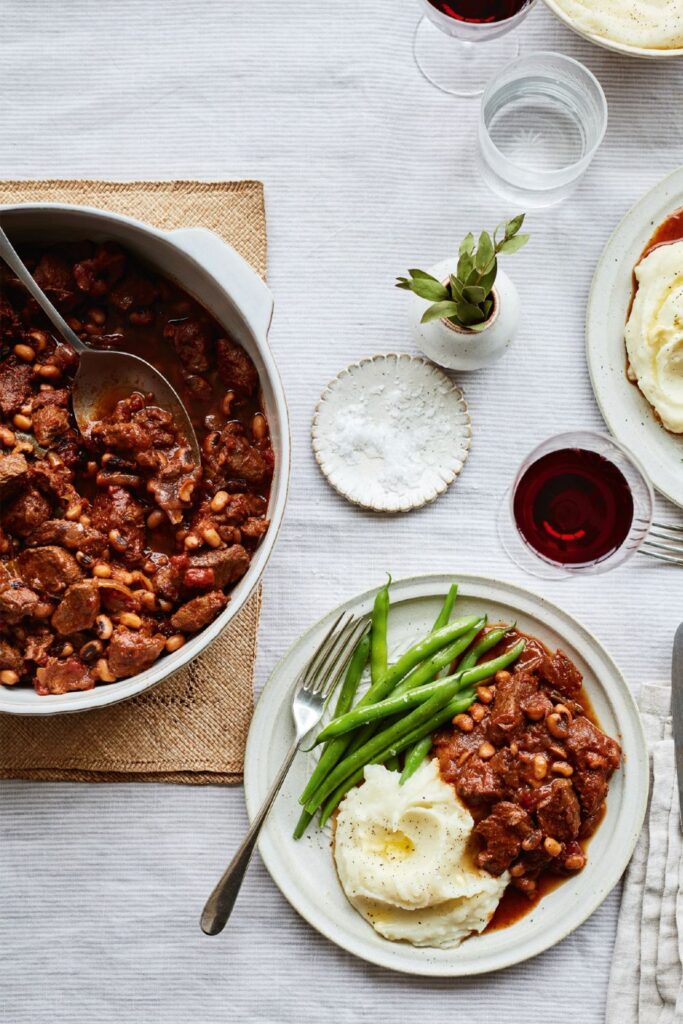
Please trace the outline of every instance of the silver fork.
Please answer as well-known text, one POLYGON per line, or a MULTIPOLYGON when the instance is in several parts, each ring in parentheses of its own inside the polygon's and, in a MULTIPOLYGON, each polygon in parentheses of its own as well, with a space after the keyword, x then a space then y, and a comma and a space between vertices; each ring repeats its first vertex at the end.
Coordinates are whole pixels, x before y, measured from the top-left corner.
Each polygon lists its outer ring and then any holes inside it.
POLYGON ((215 935, 223 930, 233 909, 264 821, 281 787, 301 743, 322 717, 326 702, 340 681, 357 644, 370 625, 366 619, 356 620, 350 612, 340 614, 332 625, 308 664, 299 675, 292 699, 292 715, 295 727, 295 738, 279 770, 263 803, 243 841, 206 903, 200 921, 202 930, 209 935, 215 935))
POLYGON ((683 526, 672 524, 653 522, 647 535, 639 550, 644 555, 672 564, 683 565, 683 526))

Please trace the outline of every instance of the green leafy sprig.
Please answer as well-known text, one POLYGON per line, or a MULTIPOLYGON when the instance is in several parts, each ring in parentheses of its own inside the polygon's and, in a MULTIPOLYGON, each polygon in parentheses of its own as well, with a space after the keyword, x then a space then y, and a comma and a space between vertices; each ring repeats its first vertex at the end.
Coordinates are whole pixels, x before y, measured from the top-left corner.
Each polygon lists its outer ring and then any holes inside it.
POLYGON ((456 275, 450 275, 449 281, 445 284, 426 272, 416 269, 409 270, 410 278, 398 277, 396 287, 411 291, 432 303, 425 312, 421 322, 425 323, 437 319, 446 319, 455 325, 475 331, 484 330, 493 309, 492 293, 498 270, 497 258, 500 254, 517 252, 528 242, 530 235, 519 233, 526 217, 523 213, 507 222, 503 222, 496 227, 492 237, 486 230, 481 233, 475 250, 475 236, 470 232, 461 242, 456 275))

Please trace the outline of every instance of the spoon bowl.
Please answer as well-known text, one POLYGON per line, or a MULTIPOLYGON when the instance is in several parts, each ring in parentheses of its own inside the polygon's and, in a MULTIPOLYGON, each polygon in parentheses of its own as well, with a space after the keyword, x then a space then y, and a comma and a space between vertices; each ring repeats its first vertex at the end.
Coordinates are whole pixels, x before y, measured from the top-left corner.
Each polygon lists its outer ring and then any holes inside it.
POLYGON ((156 405, 170 414, 178 432, 190 447, 195 465, 201 465, 201 455, 195 432, 186 408, 175 390, 164 376, 148 362, 138 356, 124 352, 91 348, 84 343, 66 322, 36 282, 13 247, 4 231, 0 226, 0 257, 10 268, 39 305, 61 337, 79 354, 80 360, 72 391, 72 406, 77 425, 82 435, 87 438, 92 422, 100 418, 114 399, 127 397, 136 392, 152 395, 156 405))

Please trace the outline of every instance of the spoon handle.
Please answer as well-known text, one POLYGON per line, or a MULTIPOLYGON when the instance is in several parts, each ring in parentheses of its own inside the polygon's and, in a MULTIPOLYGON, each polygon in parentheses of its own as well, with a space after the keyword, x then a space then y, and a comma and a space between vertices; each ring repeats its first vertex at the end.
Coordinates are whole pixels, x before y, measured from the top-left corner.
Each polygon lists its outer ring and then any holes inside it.
POLYGON ((77 352, 87 352, 88 348, 68 325, 58 311, 50 301, 31 275, 9 240, 3 229, 0 226, 0 257, 10 268, 39 305, 58 332, 77 352))

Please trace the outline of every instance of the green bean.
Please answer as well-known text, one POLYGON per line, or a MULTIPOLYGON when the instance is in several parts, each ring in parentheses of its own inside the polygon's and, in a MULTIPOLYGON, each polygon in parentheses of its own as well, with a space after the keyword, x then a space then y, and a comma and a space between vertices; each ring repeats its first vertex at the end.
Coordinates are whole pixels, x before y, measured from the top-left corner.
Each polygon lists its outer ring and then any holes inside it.
POLYGON ((363 725, 399 714, 403 711, 423 704, 435 694, 440 692, 456 680, 462 680, 462 673, 443 678, 399 694, 393 695, 385 700, 363 708, 354 708, 349 712, 331 721, 317 736, 315 744, 327 741, 358 728, 363 725))
POLYGON ((486 618, 478 619, 470 630, 455 642, 418 666, 404 678, 394 690, 391 696, 397 696, 431 681, 440 669, 448 667, 455 659, 467 649, 486 623, 486 618))
MULTIPOLYGON (((443 690, 449 688, 454 681, 460 680, 461 689, 488 678, 509 663, 507 652, 496 659, 485 661, 473 668, 461 670, 451 675, 391 696, 383 701, 363 708, 357 707, 329 723, 316 738, 316 744, 329 740, 374 721, 400 714, 403 710, 421 705, 443 690)), ((519 641, 522 646, 519 653, 523 650, 523 641, 519 641)))
MULTIPOLYGON (((359 643, 350 661, 335 710, 335 716, 348 700, 347 710, 351 705, 367 662, 370 650, 370 637, 366 634, 359 643)), ((349 741, 345 738, 340 741, 334 741, 328 744, 323 751, 302 795, 302 801, 313 793, 315 789, 335 766, 347 747, 349 741)), ((295 838, 299 838, 298 831, 302 835, 308 823, 303 824, 303 814, 295 832, 295 838)))
POLYGON ((426 701, 415 708, 407 715, 378 733, 360 748, 348 756, 334 769, 305 806, 307 811, 314 812, 319 807, 344 779, 365 765, 373 762, 376 756, 388 748, 396 753, 396 745, 406 733, 413 731, 451 700, 461 685, 461 679, 451 677, 441 684, 438 690, 426 701))
POLYGON ((444 627, 448 623, 457 597, 458 585, 454 583, 451 586, 445 598, 441 609, 433 627, 432 632, 444 627))
MULTIPOLYGON (((430 635, 409 649, 387 672, 377 684, 372 685, 356 705, 355 710, 359 710, 382 700, 390 694, 401 680, 409 674, 411 669, 418 665, 415 673, 410 675, 411 687, 420 685, 430 680, 438 669, 453 661, 454 650, 460 650, 460 643, 466 648, 480 629, 484 620, 471 616, 456 621, 430 635), (448 643, 461 637, 459 643, 448 643), (431 657, 425 651, 431 652, 431 657)), ((346 751, 348 757, 369 740, 376 730, 369 724, 365 730, 360 730, 358 737, 351 737, 347 734, 338 737, 330 743, 329 752, 326 756, 324 769, 319 763, 298 801, 305 806, 324 779, 326 772, 331 770, 346 751)))
POLYGON ((494 627, 474 646, 458 667, 464 670, 472 667, 477 664, 481 656, 497 645, 514 626, 494 627))
POLYGON ((387 747, 396 753, 433 730, 424 727, 424 723, 430 722, 448 703, 455 703, 455 696, 465 683, 472 685, 486 678, 515 661, 524 650, 525 642, 521 639, 512 649, 499 657, 467 671, 441 681, 433 695, 398 721, 387 727, 340 762, 306 804, 306 810, 312 814, 345 779, 367 764, 387 747), (408 744, 404 742, 407 733, 411 738, 408 744))
POLYGON ((402 785, 415 773, 429 753, 432 746, 432 736, 430 734, 415 743, 413 747, 407 753, 403 770, 400 780, 400 785, 402 785))
MULTIPOLYGON (((473 690, 459 695, 430 720, 428 735, 431 743, 431 737, 434 730, 459 713, 466 711, 475 700, 475 694, 473 690)), ((344 780, 330 796, 321 811, 320 826, 323 827, 340 802, 349 790, 364 779, 365 764, 351 776, 344 780)), ((374 758, 371 763, 383 763, 402 750, 415 745, 422 737, 418 734, 421 730, 415 729, 392 747, 386 749, 374 758)))
MULTIPOLYGON (((401 778, 401 784, 414 773, 416 767, 426 755, 424 748, 428 741, 430 746, 432 741, 426 738, 407 751, 403 771, 401 778)), ((457 597, 458 584, 452 584, 433 627, 432 632, 442 627, 448 622, 457 597)), ((448 666, 435 671, 435 678, 441 678, 448 674, 448 666)))
POLYGON ((387 670, 388 662, 387 635, 389 603, 389 589, 391 582, 391 575, 387 583, 378 592, 375 598, 372 616, 371 641, 371 682, 374 686, 382 679, 387 670))
POLYGON ((390 771, 394 771, 398 770, 399 764, 398 755, 394 753, 386 762, 386 768, 390 771))

